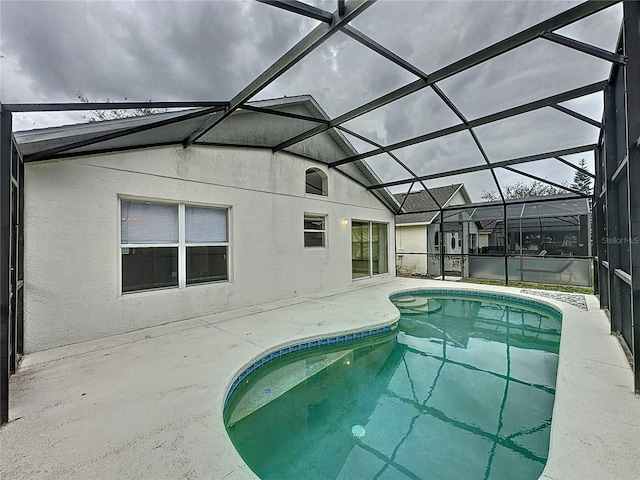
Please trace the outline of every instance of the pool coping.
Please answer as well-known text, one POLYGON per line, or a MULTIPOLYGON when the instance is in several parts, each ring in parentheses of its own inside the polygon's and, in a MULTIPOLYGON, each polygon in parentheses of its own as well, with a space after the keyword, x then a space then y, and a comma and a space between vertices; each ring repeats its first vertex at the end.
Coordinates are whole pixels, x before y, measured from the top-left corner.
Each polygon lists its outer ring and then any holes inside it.
POLYGON ((27 355, 12 382, 11 422, 0 429, 0 476, 11 478, 59 478, 66 475, 87 478, 98 471, 110 478, 122 478, 125 472, 135 472, 145 455, 154 460, 148 478, 175 478, 176 467, 198 472, 198 477, 232 480, 257 479, 235 450, 224 428, 223 409, 227 391, 239 373, 258 358, 296 343, 391 325, 400 317, 389 296, 401 291, 444 288, 448 290, 481 291, 527 299, 560 309, 563 313, 560 355, 548 462, 540 478, 546 480, 600 478, 632 479, 640 467, 640 400, 633 393, 631 368, 616 337, 610 335, 608 320, 594 296, 587 295, 588 312, 556 300, 521 294, 518 289, 419 279, 390 278, 358 282, 350 287, 169 324, 130 333, 27 355), (143 369, 146 356, 152 356, 145 368, 157 368, 152 362, 169 354, 181 360, 187 348, 202 357, 191 361, 189 370, 163 371, 157 385, 142 382, 149 373, 143 369), (110 446, 88 437, 70 438, 60 426, 69 426, 72 419, 75 432, 101 427, 110 433, 110 446), (136 389, 129 398, 115 398, 119 390, 111 391, 112 369, 124 366, 128 369, 124 387, 136 389), (107 423, 104 418, 126 418, 135 408, 144 418, 120 427, 107 423), (88 383, 82 387, 96 403, 88 407, 75 403, 79 380, 88 383), (180 382, 184 383, 179 395, 168 396, 180 382), (93 390, 99 390, 105 398, 96 400, 93 390), (86 407, 95 416, 80 416, 86 407), (82 452, 93 451, 90 462, 82 452), (190 446, 190 450, 179 450, 184 442, 190 446), (192 402, 206 398, 206 405, 192 402), (204 421, 206 432, 200 432, 204 421))
POLYGON ((324 336, 320 336, 304 339, 298 342, 281 345, 255 357, 251 360, 242 368, 233 381, 226 389, 224 405, 226 407, 233 394, 246 378, 259 368, 277 359, 289 355, 324 347, 350 343, 390 332, 397 327, 397 320, 393 323, 371 328, 353 330, 342 332, 336 335, 324 336))
MULTIPOLYGON (((512 289, 507 292, 499 292, 502 288, 479 289, 475 286, 461 288, 457 284, 456 287, 435 287, 405 288, 389 292, 387 297, 390 301, 399 296, 415 294, 477 298, 508 302, 541 309, 559 320, 561 324, 574 322, 577 306, 546 296, 537 296, 535 291, 512 289)), ((565 392, 564 382, 559 380, 575 374, 574 368, 560 361, 560 357, 579 354, 570 342, 564 341, 561 334, 557 380, 552 419, 550 445, 547 462, 539 480, 549 480, 563 478, 579 478, 574 476, 577 472, 574 464, 568 469, 562 463, 567 457, 567 448, 563 443, 568 434, 558 426, 557 416, 561 419, 570 411, 574 417, 573 400, 570 393, 565 392)), ((301 340, 302 343, 284 344, 274 348, 264 354, 252 359, 241 371, 227 391, 225 398, 225 406, 239 384, 256 369, 271 360, 295 352, 291 347, 297 345, 305 346, 302 350, 332 344, 332 340, 339 341, 347 341, 359 338, 357 334, 373 335, 389 331, 397 325, 396 321, 383 323, 386 327, 374 325, 372 330, 348 330, 337 332, 332 336, 318 336, 301 340)), ((625 365, 610 364, 624 369, 625 365)), ((589 467, 589 475, 594 473, 589 467)), ((623 475, 615 478, 625 478, 623 475)))

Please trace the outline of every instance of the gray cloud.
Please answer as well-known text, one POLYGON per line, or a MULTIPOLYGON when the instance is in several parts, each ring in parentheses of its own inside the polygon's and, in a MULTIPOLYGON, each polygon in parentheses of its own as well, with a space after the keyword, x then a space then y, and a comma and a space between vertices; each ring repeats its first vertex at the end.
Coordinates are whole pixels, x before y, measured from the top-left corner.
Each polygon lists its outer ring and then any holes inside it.
MULTIPOLYGON (((2 30, 2 54, 19 62, 21 78, 30 80, 32 92, 43 92, 50 102, 73 99, 75 90, 81 90, 95 99, 143 99, 224 100, 230 98, 291 46, 302 36, 300 29, 311 23, 255 2, 24 2, 3 1, 2 30)), ((10 81, 3 83, 3 98, 12 96, 10 81)), ((27 101, 31 99, 17 98, 11 101, 27 101)))

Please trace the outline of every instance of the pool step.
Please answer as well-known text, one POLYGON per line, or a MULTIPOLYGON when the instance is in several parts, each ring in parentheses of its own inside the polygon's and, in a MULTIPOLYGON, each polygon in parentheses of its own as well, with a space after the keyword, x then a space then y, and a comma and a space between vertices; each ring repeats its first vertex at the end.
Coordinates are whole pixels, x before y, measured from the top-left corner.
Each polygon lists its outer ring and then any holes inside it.
POLYGON ((401 304, 403 305, 409 303, 414 302, 417 300, 415 296, 406 295, 408 296, 403 296, 395 298, 391 301, 396 305, 401 304))
POLYGON ((232 414, 228 421, 229 427, 282 395, 299 384, 322 371, 336 362, 345 360, 354 349, 348 349, 316 357, 305 358, 280 367, 280 368, 257 380, 234 409, 232 414))
POLYGON ((432 298, 416 297, 409 297, 399 297, 391 300, 401 313, 413 314, 422 313, 431 313, 441 309, 441 304, 440 300, 432 298))

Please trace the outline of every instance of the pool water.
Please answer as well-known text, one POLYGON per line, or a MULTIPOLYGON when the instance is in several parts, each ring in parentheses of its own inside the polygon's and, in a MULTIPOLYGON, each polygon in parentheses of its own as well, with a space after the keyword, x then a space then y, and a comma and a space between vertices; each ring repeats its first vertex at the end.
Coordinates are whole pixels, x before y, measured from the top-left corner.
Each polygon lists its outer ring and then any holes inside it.
POLYGON ((347 479, 359 480, 494 479, 538 479, 547 459, 560 335, 560 321, 547 311, 493 300, 413 295, 393 298, 402 315, 394 334, 288 356, 258 369, 234 393, 225 410, 228 434, 246 463, 262 480, 324 480, 347 479))

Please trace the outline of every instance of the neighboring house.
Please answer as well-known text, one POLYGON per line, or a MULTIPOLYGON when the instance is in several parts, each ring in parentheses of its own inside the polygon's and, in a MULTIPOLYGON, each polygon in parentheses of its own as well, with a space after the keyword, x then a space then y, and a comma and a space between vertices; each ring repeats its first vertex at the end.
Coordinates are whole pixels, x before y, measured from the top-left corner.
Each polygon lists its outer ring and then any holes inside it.
MULTIPOLYGON (((498 222, 497 220, 485 220, 476 223, 478 230, 478 253, 484 253, 488 252, 489 246, 498 222)), ((494 241, 498 242, 498 238, 494 241)))
MULTIPOLYGON (((396 232, 397 272, 403 275, 421 275, 440 276, 440 253, 445 253, 445 273, 462 276, 467 267, 461 255, 477 252, 479 245, 478 228, 475 222, 446 222, 444 232, 440 231, 439 205, 443 207, 472 203, 463 183, 433 188, 408 194, 395 194, 396 199, 406 212, 420 212, 396 215, 396 232)), ((457 214, 449 212, 449 216, 457 214)))
POLYGON ((330 130, 274 154, 272 147, 316 125, 313 121, 301 121, 299 117, 328 118, 311 97, 304 96, 250 103, 254 110, 238 110, 185 150, 179 141, 216 113, 150 129, 146 127, 185 114, 177 112, 15 133, 15 137, 25 160, 25 303, 24 312, 26 353, 268 302, 350 285, 356 278, 395 274, 395 263, 388 258, 395 251, 394 214, 398 206, 393 196, 383 190, 368 191, 365 187, 379 183, 374 174, 360 161, 329 169, 328 163, 357 154, 342 135, 330 130), (74 146, 71 150, 56 154, 56 147, 74 146), (99 137, 104 140, 89 145, 86 141, 99 137), (117 133, 129 128, 135 128, 124 136, 117 133))

